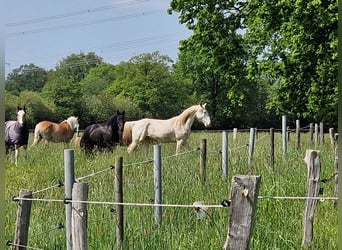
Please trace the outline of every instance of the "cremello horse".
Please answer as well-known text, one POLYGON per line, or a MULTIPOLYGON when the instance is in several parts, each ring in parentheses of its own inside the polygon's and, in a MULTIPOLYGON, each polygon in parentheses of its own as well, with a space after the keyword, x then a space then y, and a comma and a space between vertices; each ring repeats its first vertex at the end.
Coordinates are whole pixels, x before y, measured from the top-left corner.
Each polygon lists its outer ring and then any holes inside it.
POLYGON ((209 115, 206 109, 206 104, 198 104, 200 105, 195 105, 188 108, 179 115, 166 120, 154 119, 145 118, 137 121, 127 121, 124 126, 123 139, 124 144, 129 145, 127 149, 128 153, 132 152, 137 147, 139 143, 144 143, 147 150, 149 141, 154 141, 162 143, 169 142, 177 142, 176 150, 176 154, 179 154, 181 145, 186 145, 186 141, 190 135, 192 125, 195 119, 203 123, 205 127, 209 127, 211 123, 209 115))
POLYGON ((64 142, 69 143, 73 136, 76 128, 78 130, 79 127, 78 118, 74 116, 72 116, 58 124, 50 121, 42 121, 38 123, 35 127, 34 136, 34 140, 31 146, 32 147, 39 143, 42 139, 44 139, 46 144, 49 142, 64 142))

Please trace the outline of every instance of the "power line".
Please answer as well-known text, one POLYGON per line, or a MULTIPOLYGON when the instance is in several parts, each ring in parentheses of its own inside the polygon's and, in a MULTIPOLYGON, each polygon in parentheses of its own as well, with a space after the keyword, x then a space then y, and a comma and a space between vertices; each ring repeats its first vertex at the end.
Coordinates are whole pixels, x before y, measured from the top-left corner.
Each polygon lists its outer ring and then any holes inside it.
POLYGON ((151 1, 149 0, 132 0, 134 1, 129 1, 123 2, 116 4, 104 6, 83 10, 61 14, 50 16, 39 18, 22 21, 15 22, 9 23, 6 24, 7 27, 13 27, 18 26, 35 23, 47 21, 56 19, 60 19, 68 17, 72 17, 74 16, 87 14, 95 12, 103 11, 120 7, 126 6, 143 3, 144 2, 151 1))
MULTIPOLYGON (((144 47, 150 46, 163 43, 173 42, 175 37, 177 37, 180 35, 185 34, 182 32, 178 32, 174 33, 164 34, 154 36, 146 37, 139 39, 125 41, 111 44, 97 47, 92 47, 85 49, 81 50, 84 51, 100 50, 114 48, 117 50, 127 50, 127 49, 139 47, 139 48, 144 47)), ((85 62, 76 62, 67 64, 63 64, 63 67, 81 66, 85 64, 86 63, 95 63, 92 61, 89 61, 85 62)), ((27 69, 27 72, 39 70, 40 69, 33 68, 35 69, 27 69)), ((34 61, 37 59, 33 58, 28 58, 25 60, 30 61, 34 61)), ((124 54, 119 54, 122 55, 130 55, 133 53, 126 53, 124 54)), ((51 58, 51 56, 47 57, 45 58, 51 58)))
POLYGON ((101 19, 73 24, 69 24, 52 27, 42 28, 16 32, 7 33, 7 37, 12 37, 37 33, 52 31, 63 29, 67 29, 72 28, 85 26, 97 24, 107 22, 119 21, 124 19, 128 19, 141 16, 145 16, 149 15, 154 14, 161 11, 162 10, 149 10, 151 11, 142 12, 126 15, 116 17, 101 19))

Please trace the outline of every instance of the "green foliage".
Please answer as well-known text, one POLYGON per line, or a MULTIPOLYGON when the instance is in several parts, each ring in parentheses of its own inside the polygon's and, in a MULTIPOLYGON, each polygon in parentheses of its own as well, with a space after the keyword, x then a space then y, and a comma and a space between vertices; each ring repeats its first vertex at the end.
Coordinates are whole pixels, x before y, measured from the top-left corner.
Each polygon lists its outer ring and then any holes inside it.
POLYGON ((158 51, 151 54, 144 54, 134 57, 128 62, 123 62, 116 66, 116 78, 107 91, 115 96, 131 99, 142 111, 150 113, 154 118, 166 118, 179 112, 179 111, 188 100, 186 99, 187 93, 191 94, 186 85, 183 85, 182 82, 174 81, 176 79, 172 77, 172 72, 168 64, 172 61, 169 57, 160 55, 158 51))
POLYGON ((81 116, 83 112, 83 106, 84 108, 83 102, 81 96, 81 90, 78 82, 74 82, 71 80, 66 80, 63 78, 56 78, 47 82, 42 91, 42 96, 55 106, 56 112, 56 117, 52 118, 55 121, 63 120, 72 115, 77 116, 81 116))
POLYGON ((27 65, 23 65, 18 68, 13 70, 12 72, 8 74, 6 83, 5 90, 15 95, 19 95, 21 91, 31 91, 40 92, 43 87, 47 79, 47 73, 44 69, 37 66, 33 64, 29 64, 27 65))
POLYGON ((66 80, 70 80, 74 82, 79 82, 86 77, 89 71, 93 68, 102 63, 102 59, 93 52, 91 52, 87 54, 82 53, 78 54, 72 54, 69 56, 60 61, 60 62, 56 67, 56 77, 60 78, 64 78, 66 80))
POLYGON ((323 120, 330 126, 337 126, 337 1, 322 1, 318 0, 304 1, 278 1, 274 0, 250 1, 224 1, 220 0, 200 1, 187 0, 183 1, 173 0, 170 4, 169 13, 178 12, 180 23, 185 24, 193 33, 188 39, 181 41, 179 58, 180 62, 180 67, 194 82, 196 91, 212 102, 213 113, 218 122, 226 120, 234 122, 243 126, 252 126, 260 121, 258 117, 262 114, 261 121, 267 120, 274 112, 279 115, 284 114, 290 115, 299 119, 308 119, 323 120), (265 93, 259 98, 252 98, 254 94, 265 93))
MULTIPOLYGON (((299 118, 309 118, 319 120, 323 120, 331 126, 336 126, 337 116, 337 60, 336 56, 337 50, 337 1, 313 1, 252 1, 247 4, 244 10, 245 15, 246 35, 253 57, 254 62, 252 68, 257 68, 259 74, 272 77, 277 82, 277 94, 270 104, 276 110, 277 114, 286 113, 291 114, 299 118)), ((274 80, 269 82, 274 85, 274 80)))

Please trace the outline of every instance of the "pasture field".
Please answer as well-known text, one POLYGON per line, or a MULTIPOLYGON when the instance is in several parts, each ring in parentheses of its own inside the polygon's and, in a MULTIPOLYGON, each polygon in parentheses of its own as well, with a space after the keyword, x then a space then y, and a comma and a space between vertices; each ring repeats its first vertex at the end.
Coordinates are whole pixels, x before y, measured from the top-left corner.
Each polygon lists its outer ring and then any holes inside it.
MULTIPOLYGON (((51 144, 45 149, 42 144, 29 150, 27 163, 23 162, 22 151, 18 168, 6 160, 6 232, 5 239, 13 241, 18 203, 11 200, 13 195, 18 195, 21 189, 40 190, 53 186, 64 180, 64 149, 75 149, 75 177, 79 178, 104 169, 109 170, 81 180, 89 184, 88 201, 114 201, 114 170, 110 170, 109 166, 114 165, 116 156, 123 156, 124 202, 137 203, 150 203, 154 198, 153 163, 145 161, 154 157, 152 145, 147 156, 140 148, 129 156, 126 152, 126 147, 117 147, 113 154, 100 154, 89 160, 72 142, 70 145, 60 144, 51 144)), ((222 176, 220 151, 223 134, 202 131, 190 134, 189 143, 194 148, 198 147, 202 138, 207 139, 207 156, 206 183, 202 184, 199 175, 199 151, 193 151, 174 158, 176 144, 162 144, 163 194, 163 203, 170 204, 188 205, 198 201, 211 205, 220 205, 222 200, 229 199, 232 175, 248 174, 248 151, 249 133, 238 132, 236 140, 233 144, 232 132, 228 132, 229 144, 229 176, 226 182, 222 176)), ((159 227, 154 224, 154 207, 134 206, 124 206, 124 249, 221 249, 226 239, 230 212, 229 208, 209 208, 207 216, 202 219, 198 219, 193 209, 181 207, 163 207, 162 223, 159 227)), ((274 169, 270 168, 269 151, 270 138, 267 132, 258 132, 251 174, 262 176, 259 196, 306 196, 307 174, 307 166, 303 160, 306 149, 320 149, 321 169, 321 178, 330 178, 334 173, 334 150, 326 133, 324 144, 310 146, 308 134, 301 134, 301 151, 295 150, 295 139, 293 133, 289 142, 287 155, 283 157, 281 135, 275 132, 275 162, 274 169)), ((256 215, 250 249, 301 249, 305 200, 273 199, 258 199, 256 215)), ((61 225, 65 224, 64 204, 60 202, 50 202, 34 201, 32 206, 28 246, 40 249, 66 249, 65 230, 61 225)), ((116 249, 116 233, 114 205, 88 204, 88 249, 116 249)), ((304 249, 337 249, 337 235, 338 229, 337 210, 331 200, 318 201, 314 218, 314 236, 312 244, 304 249)), ((34 198, 55 199, 64 199, 64 188, 55 187, 43 192, 35 194, 34 198)), ((333 197, 334 183, 333 179, 326 183, 320 183, 324 190, 323 196, 333 197)), ((34 135, 30 134, 30 145, 34 135)))

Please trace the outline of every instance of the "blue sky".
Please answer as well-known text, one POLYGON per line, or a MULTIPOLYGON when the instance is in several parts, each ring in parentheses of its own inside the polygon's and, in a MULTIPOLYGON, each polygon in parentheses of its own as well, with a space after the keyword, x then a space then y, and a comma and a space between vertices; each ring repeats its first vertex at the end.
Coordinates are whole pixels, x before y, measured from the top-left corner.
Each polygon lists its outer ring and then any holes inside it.
POLYGON ((57 1, 47 0, 21 1, 14 0, 5 2, 5 32, 6 36, 5 45, 5 65, 6 75, 14 69, 22 65, 31 63, 46 69, 54 68, 59 62, 71 54, 94 52, 106 62, 114 64, 129 60, 133 56, 158 50, 161 54, 170 56, 173 60, 177 59, 179 41, 190 36, 191 32, 184 25, 180 25, 177 14, 168 15, 166 10, 169 6, 169 1, 161 0, 123 0, 117 1, 101 0, 97 1, 91 0, 61 0, 57 1))

